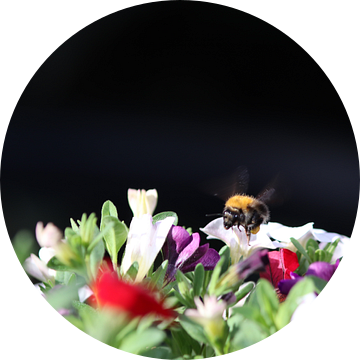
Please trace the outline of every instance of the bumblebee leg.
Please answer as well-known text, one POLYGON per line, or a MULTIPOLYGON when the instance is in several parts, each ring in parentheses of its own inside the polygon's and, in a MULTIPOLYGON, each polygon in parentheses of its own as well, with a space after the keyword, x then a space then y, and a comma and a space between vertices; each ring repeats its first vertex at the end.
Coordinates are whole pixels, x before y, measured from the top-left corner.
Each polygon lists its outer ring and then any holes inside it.
POLYGON ((248 246, 250 246, 251 229, 248 227, 245 228, 248 242, 248 246))
POLYGON ((252 217, 249 225, 248 226, 248 227, 252 233, 257 233, 259 230, 260 225, 263 223, 263 218, 256 212, 255 211, 252 217))

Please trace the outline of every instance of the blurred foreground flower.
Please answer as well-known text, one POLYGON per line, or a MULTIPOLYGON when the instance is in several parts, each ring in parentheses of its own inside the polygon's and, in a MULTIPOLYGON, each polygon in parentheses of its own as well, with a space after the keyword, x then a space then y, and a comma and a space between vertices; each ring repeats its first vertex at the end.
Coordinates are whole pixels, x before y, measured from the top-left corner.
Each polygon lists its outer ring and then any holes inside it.
POLYGON ((220 339, 224 336, 225 322, 223 318, 223 314, 227 306, 226 302, 221 300, 219 302, 215 296, 211 296, 205 295, 203 302, 199 297, 195 297, 194 299, 197 309, 188 309, 185 311, 185 315, 202 326, 206 335, 212 343, 216 342, 216 339, 220 339))
POLYGON ((250 245, 248 245, 248 241, 245 230, 241 225, 238 229, 236 226, 227 230, 223 227, 223 218, 219 218, 212 221, 203 228, 199 229, 208 235, 207 239, 219 239, 225 242, 229 247, 232 264, 236 264, 240 259, 241 257, 246 258, 250 256, 256 249, 263 248, 275 249, 275 246, 267 235, 265 230, 264 232, 261 224, 260 231, 256 234, 251 235, 250 245))
POLYGON ((216 250, 209 248, 209 244, 200 245, 200 236, 197 232, 190 235, 185 229, 180 226, 172 226, 168 234, 163 247, 163 251, 164 259, 169 261, 165 279, 166 283, 174 281, 177 269, 181 270, 184 273, 194 271, 197 264, 201 263, 204 267, 205 270, 213 270, 220 258, 220 256, 216 250))
POLYGON ((145 191, 144 189, 140 190, 132 189, 128 189, 128 201, 131 209, 133 213, 134 217, 140 217, 145 214, 149 214, 152 215, 154 211, 157 204, 158 195, 156 189, 153 189, 145 191))
POLYGON ((268 249, 257 249, 247 258, 241 261, 230 267, 228 271, 222 276, 216 285, 216 289, 226 289, 234 287, 238 287, 246 278, 252 274, 265 271, 265 266, 269 264, 268 253, 268 249))
POLYGON ((119 279, 116 273, 107 271, 100 276, 91 287, 93 291, 98 307, 103 308, 109 308, 116 311, 127 313, 131 318, 140 316, 141 317, 150 314, 157 316, 161 318, 170 319, 175 317, 175 314, 173 310, 165 307, 163 301, 156 298, 156 293, 152 292, 140 284, 131 284, 119 279))
POLYGON ((168 217, 153 224, 152 216, 148 214, 144 214, 140 218, 134 217, 131 222, 130 226, 124 255, 121 266, 123 275, 127 272, 133 263, 137 262, 139 266, 137 276, 136 274, 135 283, 143 280, 155 260, 157 255, 163 246, 169 231, 175 219, 174 217, 168 217))
POLYGON ((53 223, 48 223, 44 228, 44 224, 42 222, 38 222, 35 229, 36 239, 40 247, 39 253, 39 257, 33 254, 31 254, 29 258, 26 259, 23 266, 27 273, 34 277, 42 282, 50 282, 54 285, 55 279, 56 271, 48 268, 46 263, 56 254, 56 250, 57 245, 61 240, 63 235, 61 231, 53 223))

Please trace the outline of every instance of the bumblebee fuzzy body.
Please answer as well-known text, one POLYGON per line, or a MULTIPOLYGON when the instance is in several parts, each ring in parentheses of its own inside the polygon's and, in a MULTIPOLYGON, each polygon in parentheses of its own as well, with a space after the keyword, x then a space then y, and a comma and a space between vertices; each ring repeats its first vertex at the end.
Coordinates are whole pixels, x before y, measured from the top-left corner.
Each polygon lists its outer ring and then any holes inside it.
POLYGON ((248 195, 234 195, 227 200, 222 214, 223 216, 223 221, 225 229, 228 229, 234 226, 243 226, 246 232, 249 245, 251 233, 256 234, 260 229, 260 225, 267 222, 270 217, 270 213, 268 207, 263 201, 248 195))

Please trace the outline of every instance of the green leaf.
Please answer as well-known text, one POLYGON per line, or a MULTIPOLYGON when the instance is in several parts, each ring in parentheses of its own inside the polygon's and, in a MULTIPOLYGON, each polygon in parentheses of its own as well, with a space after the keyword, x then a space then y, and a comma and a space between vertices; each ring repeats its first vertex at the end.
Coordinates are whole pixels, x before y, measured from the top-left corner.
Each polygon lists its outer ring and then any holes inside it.
POLYGON ((268 337, 268 334, 263 330, 259 324, 255 322, 250 320, 245 320, 243 324, 238 332, 236 332, 234 338, 230 342, 230 352, 232 352, 245 348, 254 344, 268 337))
POLYGON ((227 271, 230 265, 231 260, 230 255, 230 247, 226 245, 220 249, 219 254, 222 257, 220 258, 224 258, 222 266, 220 275, 221 275, 227 271))
POLYGON ((72 305, 73 300, 78 300, 78 290, 79 286, 77 285, 72 284, 71 286, 62 286, 58 288, 54 288, 48 291, 46 295, 46 299, 50 304, 53 307, 57 310, 65 308, 65 309, 69 309, 72 305))
POLYGON ((181 324, 184 329, 192 338, 201 343, 205 343, 207 344, 209 343, 206 336, 205 336, 203 327, 199 324, 196 323, 187 317, 183 315, 180 315, 179 319, 181 324))
POLYGON ((73 231, 78 232, 79 230, 79 228, 75 221, 71 218, 70 219, 71 226, 73 231))
POLYGON ((324 250, 319 249, 315 251, 315 261, 326 261, 327 253, 329 253, 324 251, 324 250))
POLYGON ((47 267, 51 269, 53 269, 59 271, 68 271, 72 269, 68 266, 61 263, 55 256, 51 258, 47 264, 47 267))
POLYGON ((240 286, 239 290, 235 292, 236 299, 236 303, 240 301, 243 298, 255 287, 255 283, 253 282, 248 282, 240 286))
POLYGON ((327 249, 327 251, 331 254, 331 258, 332 257, 339 242, 340 242, 340 238, 337 239, 332 243, 330 245, 327 249))
POLYGON ((313 239, 309 239, 306 244, 306 249, 308 252, 308 248, 312 247, 314 250, 315 252, 318 248, 319 250, 319 245, 317 241, 313 239))
POLYGON ((150 289, 152 290, 156 288, 157 289, 161 289, 163 284, 165 275, 167 270, 168 264, 168 260, 165 260, 151 276, 150 280, 151 286, 150 284, 150 289))
POLYGON ((155 328, 149 328, 140 333, 134 332, 129 335, 123 340, 121 344, 120 349, 137 355, 143 352, 147 351, 147 349, 158 345, 165 339, 166 335, 163 331, 155 328))
POLYGON ((148 349, 144 351, 142 351, 140 355, 145 357, 161 359, 173 359, 173 352, 171 348, 163 346, 158 346, 150 349, 148 349))
POLYGON ((73 325, 82 331, 85 332, 85 328, 83 323, 81 319, 72 315, 68 315, 63 317, 70 322, 73 325))
POLYGON ((12 244, 14 248, 14 250, 18 258, 20 263, 23 264, 25 260, 29 257, 31 253, 35 253, 38 248, 37 243, 34 236, 32 232, 27 230, 21 230, 16 233, 16 234, 12 240, 12 244))
POLYGON ((90 306, 77 300, 74 300, 72 303, 72 305, 76 310, 85 312, 96 313, 96 310, 90 306))
POLYGON ((193 347, 196 347, 196 353, 199 354, 201 350, 200 344, 194 340, 191 336, 189 336, 187 332, 180 326, 171 330, 171 334, 173 338, 175 341, 174 342, 177 346, 178 353, 182 355, 187 355, 191 356, 192 354, 193 347))
POLYGON ((89 262, 91 274, 94 279, 96 278, 97 272, 100 265, 104 256, 105 251, 105 247, 102 238, 96 245, 93 249, 90 254, 89 262))
POLYGON ((225 260, 225 258, 220 258, 213 271, 212 272, 211 278, 208 287, 208 291, 209 295, 214 295, 215 293, 216 286, 218 282, 220 275, 222 269, 223 263, 225 260))
POLYGON ((228 326, 229 324, 231 332, 238 331, 240 323, 243 319, 248 319, 252 321, 257 322, 261 328, 265 331, 270 335, 269 328, 262 315, 258 306, 255 306, 247 304, 241 307, 232 307, 232 314, 228 321, 228 326))
POLYGON ((308 294, 317 290, 317 289, 313 280, 309 275, 302 280, 295 284, 290 291, 285 301, 281 303, 275 320, 277 325, 277 328, 280 329, 289 323, 292 315, 300 303, 303 297, 308 294))
POLYGON ((102 207, 101 213, 102 219, 106 216, 112 216, 118 218, 118 214, 117 209, 113 203, 110 200, 106 200, 108 201, 105 201, 102 207))
POLYGON ((161 220, 163 220, 168 217, 175 217, 175 219, 173 225, 177 226, 176 225, 178 224, 178 217, 176 213, 171 211, 165 211, 167 212, 162 212, 153 216, 153 224, 161 220))
POLYGON ((270 282, 264 279, 260 279, 257 284, 253 294, 257 295, 257 299, 260 309, 260 311, 269 327, 274 323, 274 317, 275 317, 279 307, 279 301, 275 292, 274 287, 270 283, 270 282))
POLYGON ((125 275, 129 277, 133 280, 135 280, 136 277, 138 272, 139 266, 138 262, 136 260, 130 267, 126 273, 125 275))
POLYGON ((119 221, 119 219, 110 215, 103 217, 103 228, 107 227, 108 224, 112 222, 114 224, 112 228, 103 236, 105 240, 107 249, 109 253, 113 264, 115 269, 117 262, 118 253, 120 249, 125 242, 128 234, 128 229, 124 223, 119 221))
POLYGON ((296 239, 292 238, 290 239, 293 244, 297 249, 307 260, 311 265, 312 262, 309 256, 306 251, 302 246, 296 239))
POLYGON ((187 304, 191 307, 193 306, 193 288, 192 284, 188 278, 179 270, 178 270, 175 275, 175 279, 176 278, 179 291, 180 294, 187 300, 187 304))
POLYGON ((205 274, 204 266, 200 263, 198 265, 197 263, 194 273, 194 279, 193 284, 194 292, 194 296, 200 296, 202 292, 203 288, 203 285, 205 274))

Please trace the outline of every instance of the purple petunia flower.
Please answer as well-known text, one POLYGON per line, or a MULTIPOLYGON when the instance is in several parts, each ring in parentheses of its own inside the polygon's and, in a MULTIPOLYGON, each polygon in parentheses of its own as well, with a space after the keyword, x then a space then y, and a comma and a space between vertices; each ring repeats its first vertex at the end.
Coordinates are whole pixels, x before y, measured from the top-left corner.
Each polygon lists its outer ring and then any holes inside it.
MULTIPOLYGON (((306 276, 315 276, 324 280, 329 281, 336 270, 339 264, 340 260, 338 259, 335 264, 332 264, 325 262, 318 261, 311 264, 310 265, 305 275, 306 276)), ((279 289, 282 294, 287 295, 295 284, 303 279, 303 277, 293 272, 290 273, 291 279, 283 280, 279 281, 278 286, 279 289)))
POLYGON ((200 236, 197 232, 191 235, 183 228, 179 226, 172 226, 168 234, 163 247, 163 251, 164 259, 168 259, 168 266, 165 279, 166 284, 175 280, 175 276, 177 269, 181 270, 184 273, 194 271, 197 264, 202 263, 205 270, 213 270, 220 258, 220 256, 216 250, 209 248, 209 244, 207 244, 200 246, 200 236))

